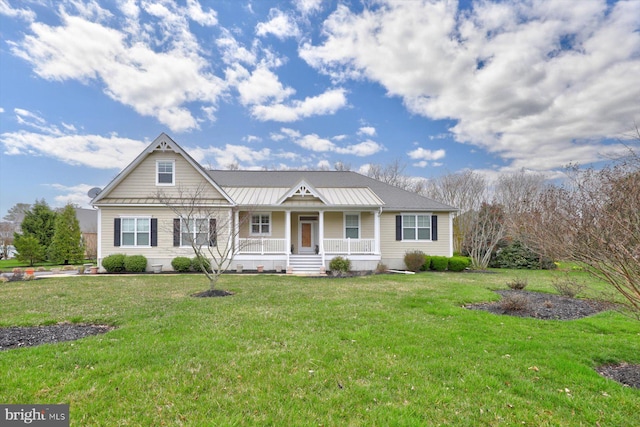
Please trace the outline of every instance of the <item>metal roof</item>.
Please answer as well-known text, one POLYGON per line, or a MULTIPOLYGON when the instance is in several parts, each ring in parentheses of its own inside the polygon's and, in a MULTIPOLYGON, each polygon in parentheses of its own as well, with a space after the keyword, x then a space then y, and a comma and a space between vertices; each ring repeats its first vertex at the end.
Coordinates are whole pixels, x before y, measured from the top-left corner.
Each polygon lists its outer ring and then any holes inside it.
MULTIPOLYGON (((354 205, 365 201, 373 202, 372 195, 368 195, 363 189, 370 191, 380 202, 373 204, 367 202, 368 206, 377 205, 386 210, 456 211, 456 208, 365 176, 351 171, 274 171, 210 170, 209 174, 215 182, 222 187, 235 202, 241 205, 245 204, 235 196, 244 192, 253 192, 255 199, 247 204, 253 204, 271 197, 270 190, 276 192, 281 190, 280 196, 302 180, 312 185, 327 198, 343 206, 354 205)), ((248 196, 243 195, 242 200, 249 200, 248 196)))
MULTIPOLYGON (((292 189, 288 187, 229 187, 223 186, 227 194, 239 205, 252 205, 256 206, 263 205, 277 206, 280 200, 292 189)), ((330 206, 365 206, 374 207, 383 205, 384 203, 373 191, 368 188, 316 188, 330 206)), ((300 204, 308 204, 312 202, 310 199, 296 198, 296 202, 300 204)))

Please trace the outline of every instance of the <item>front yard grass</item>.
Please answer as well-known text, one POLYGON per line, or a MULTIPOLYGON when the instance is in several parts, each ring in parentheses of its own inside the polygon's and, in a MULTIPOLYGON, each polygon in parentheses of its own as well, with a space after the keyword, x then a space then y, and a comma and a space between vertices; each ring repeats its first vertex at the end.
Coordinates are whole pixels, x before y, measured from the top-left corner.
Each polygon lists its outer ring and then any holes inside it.
MULTIPOLYGON (((613 311, 578 320, 550 321, 502 316, 461 307, 465 304, 499 299, 492 289, 506 289, 506 282, 519 274, 529 280, 527 290, 553 292, 550 271, 504 271, 489 273, 431 273, 328 279, 262 275, 247 276, 223 275, 218 286, 236 293, 224 298, 192 298, 189 294, 206 289, 206 280, 199 275, 82 276, 0 284, 0 327, 50 324, 58 322, 97 323, 118 326, 108 334, 80 340, 0 352, 0 403, 69 403, 73 426, 277 425, 314 426, 434 425, 625 426, 640 425, 640 391, 601 377, 593 368, 605 363, 640 363, 640 323, 613 311)), ((573 272, 598 290, 603 288, 578 270, 573 272)))

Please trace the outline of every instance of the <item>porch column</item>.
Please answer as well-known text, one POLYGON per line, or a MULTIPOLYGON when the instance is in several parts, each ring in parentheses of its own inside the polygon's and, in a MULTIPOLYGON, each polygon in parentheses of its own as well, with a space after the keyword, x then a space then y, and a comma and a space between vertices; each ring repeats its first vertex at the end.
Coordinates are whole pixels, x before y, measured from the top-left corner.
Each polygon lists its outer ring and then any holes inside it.
POLYGON ((288 267, 290 263, 291 243, 291 211, 286 209, 285 214, 285 243, 286 263, 286 267, 288 267))
POLYGON ((380 224, 381 210, 379 210, 374 213, 374 254, 378 255, 381 253, 380 244, 380 224))
POLYGON ((235 210, 234 208, 233 219, 234 223, 233 224, 234 241, 233 252, 234 254, 238 254, 240 252, 239 231, 240 226, 239 221, 239 210, 237 207, 235 210))
POLYGON ((325 259, 324 242, 323 244, 324 238, 324 211, 320 209, 319 214, 319 233, 318 231, 319 237, 319 244, 318 242, 319 248, 319 252, 321 255, 322 260, 322 264, 324 267, 325 263, 325 259))

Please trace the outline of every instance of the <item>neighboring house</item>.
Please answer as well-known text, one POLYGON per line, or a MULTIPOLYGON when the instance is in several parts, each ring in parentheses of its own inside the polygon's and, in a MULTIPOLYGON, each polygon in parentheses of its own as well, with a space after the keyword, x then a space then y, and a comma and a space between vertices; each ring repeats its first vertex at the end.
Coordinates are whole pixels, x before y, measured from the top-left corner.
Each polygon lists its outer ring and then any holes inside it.
POLYGON ((85 249, 85 258, 89 259, 93 259, 97 257, 97 243, 98 221, 98 215, 97 210, 80 208, 75 208, 76 217, 79 223, 82 239, 85 249))
POLYGON ((164 132, 91 201, 98 210, 98 262, 114 253, 141 254, 147 258, 149 267, 154 264, 163 264, 163 270, 171 270, 171 260, 178 256, 194 257, 188 239, 204 239, 214 246, 224 239, 232 243, 234 250, 232 269, 241 264, 245 270, 253 270, 262 265, 265 271, 289 267, 293 273, 317 273, 328 268, 330 260, 339 255, 351 260, 353 270, 375 270, 380 262, 393 269, 403 269, 405 252, 418 250, 431 255, 452 256, 452 219, 457 209, 353 172, 333 171, 252 171, 206 170, 164 132), (171 199, 177 204, 189 188, 203 191, 194 204, 214 207, 233 224, 224 230, 216 219, 206 218, 199 219, 208 231, 204 235, 194 234, 169 206, 171 199))

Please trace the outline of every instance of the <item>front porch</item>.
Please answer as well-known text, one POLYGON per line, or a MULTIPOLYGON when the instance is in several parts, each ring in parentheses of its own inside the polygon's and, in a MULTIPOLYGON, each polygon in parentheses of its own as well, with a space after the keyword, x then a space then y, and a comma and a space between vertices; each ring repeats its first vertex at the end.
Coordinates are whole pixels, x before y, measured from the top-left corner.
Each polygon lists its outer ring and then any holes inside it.
POLYGON ((294 273, 314 269, 319 273, 322 268, 327 269, 330 261, 336 256, 348 257, 352 260, 354 269, 374 269, 380 259, 380 211, 300 211, 286 210, 267 212, 236 212, 236 222, 238 229, 236 235, 236 258, 250 265, 263 265, 267 271, 270 265, 294 268, 294 273), (310 258, 314 267, 303 266, 310 258))

